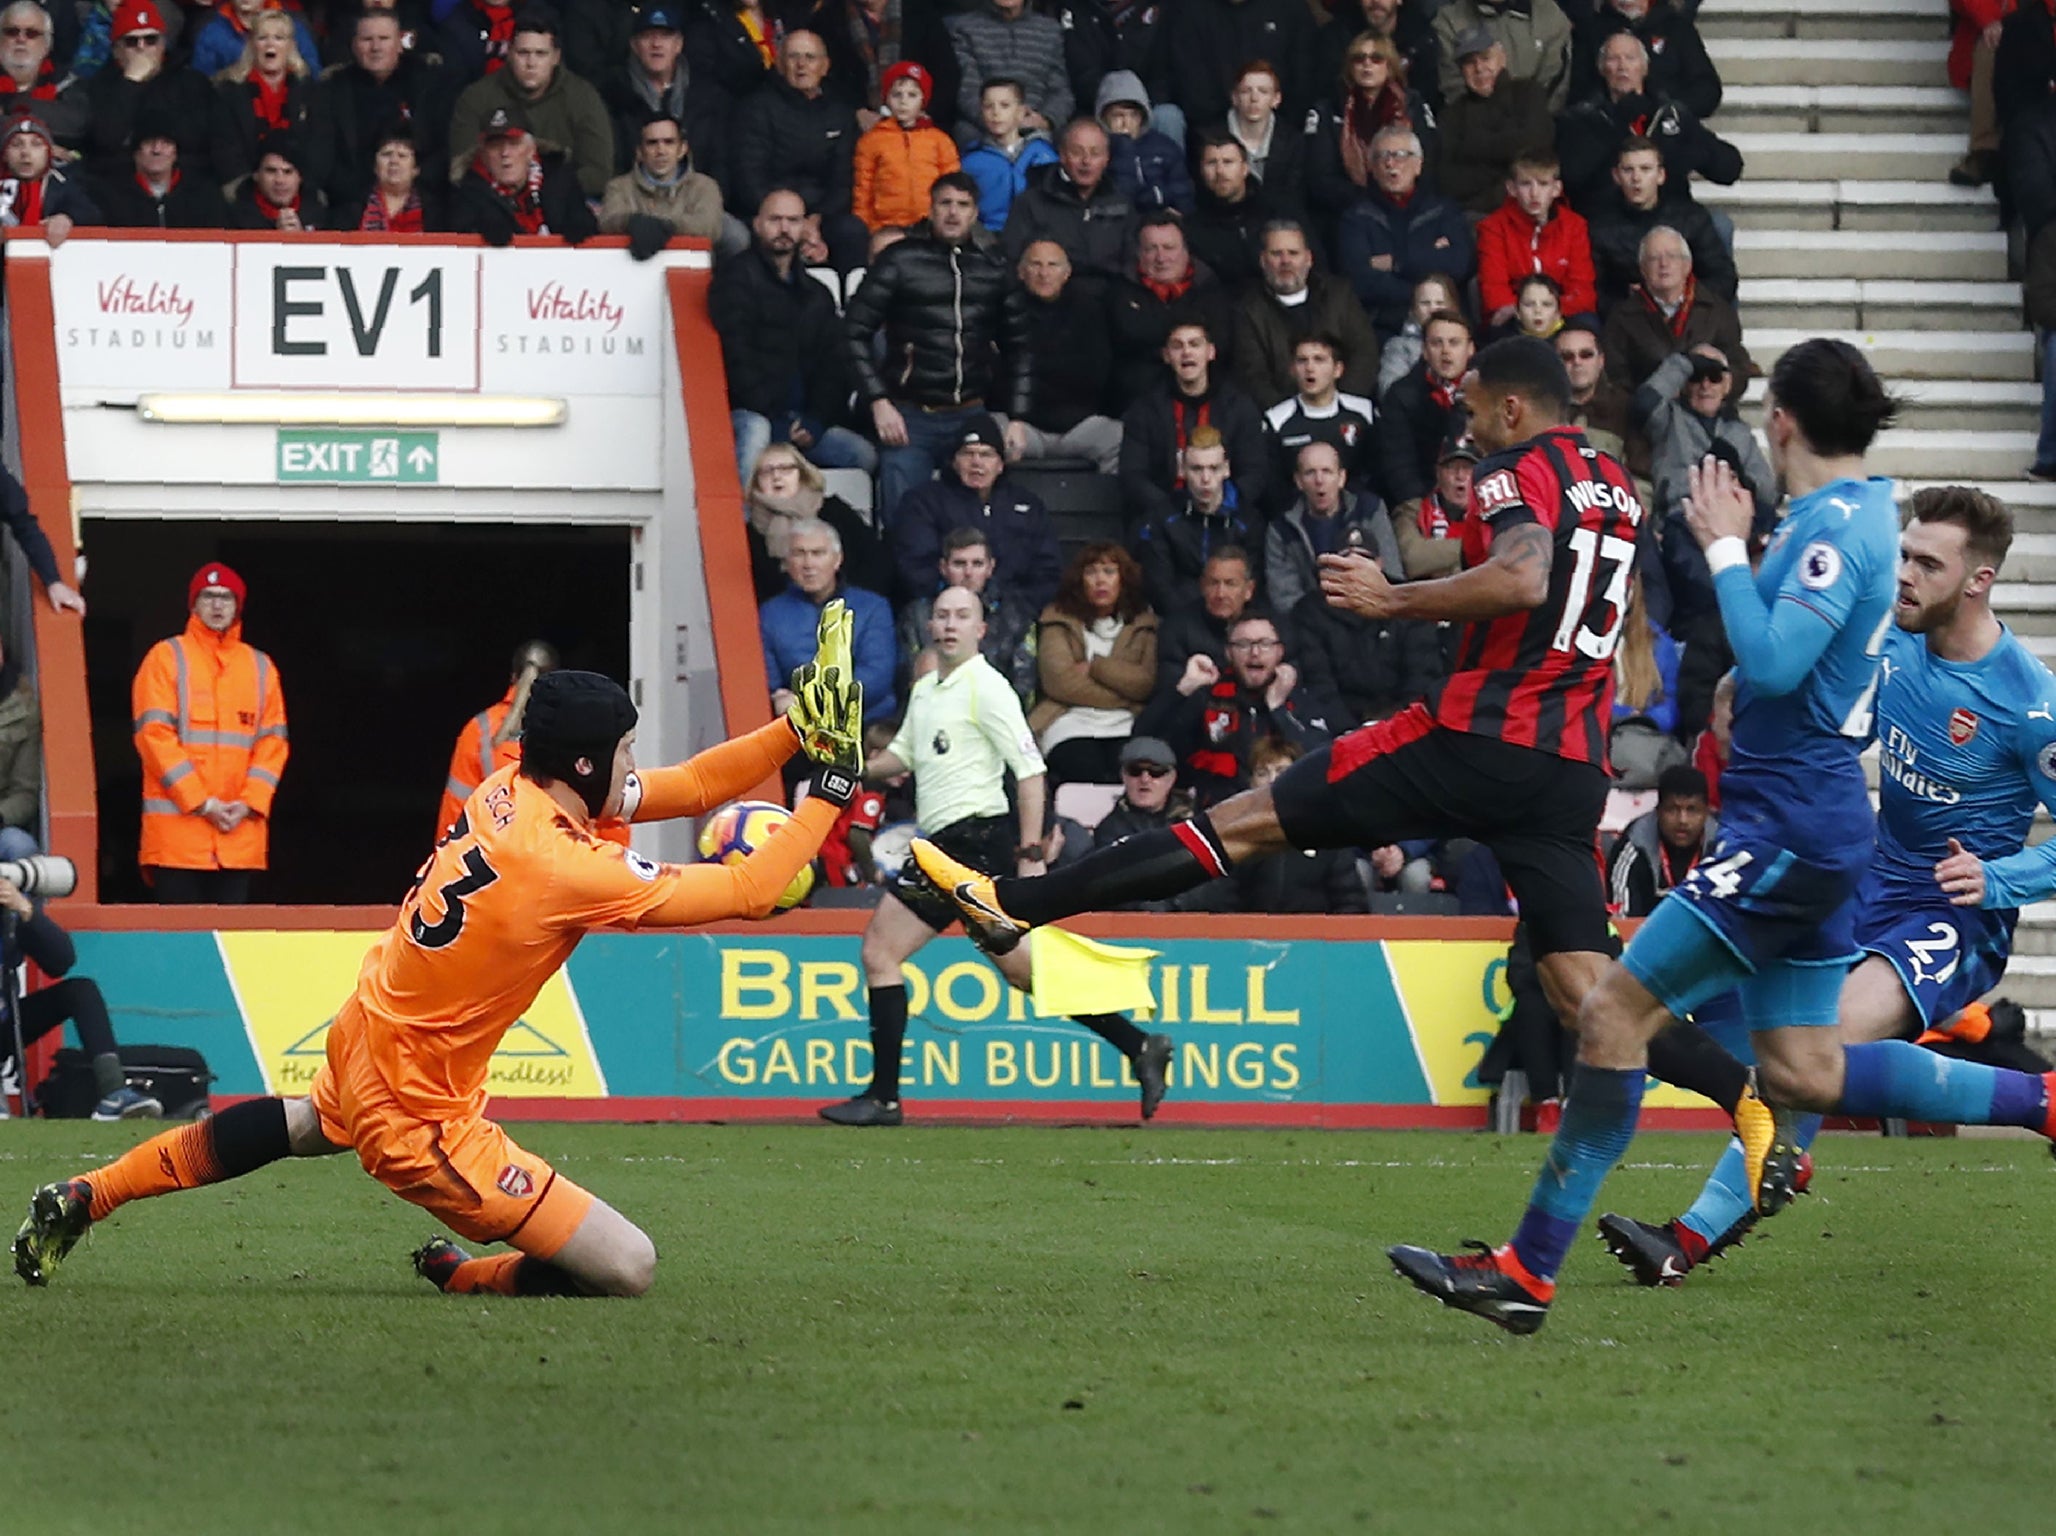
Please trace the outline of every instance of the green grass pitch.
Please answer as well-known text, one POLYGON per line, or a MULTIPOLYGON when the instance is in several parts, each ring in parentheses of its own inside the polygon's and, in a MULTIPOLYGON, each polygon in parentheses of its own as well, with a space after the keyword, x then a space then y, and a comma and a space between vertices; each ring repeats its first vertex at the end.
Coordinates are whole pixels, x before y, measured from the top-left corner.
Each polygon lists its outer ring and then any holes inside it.
MULTIPOLYGON (((7 1352, 0 1532, 91 1533, 708 1532, 1718 1531, 2040 1532, 2055 1411, 2056 1168, 2040 1142, 1825 1140, 1815 1194, 1680 1292, 1633 1289, 1593 1240, 1579 1245, 1545 1331, 1524 1341, 1438 1308, 1390 1276, 1383 1244, 1505 1235, 1543 1145, 1476 1135, 532 1126, 520 1138, 647 1226, 663 1254, 656 1290, 638 1303, 443 1298, 410 1275, 405 1255, 432 1227, 341 1159, 280 1165, 236 1184, 131 1206, 84 1242, 46 1292, 15 1288, 0 1311, 7 1352)), ((1605 1205, 1655 1218, 1689 1199, 1714 1138, 1650 1134, 1609 1184, 1605 1205)), ((0 1138, 6 1200, 129 1144, 122 1128, 12 1124, 0 1138)))

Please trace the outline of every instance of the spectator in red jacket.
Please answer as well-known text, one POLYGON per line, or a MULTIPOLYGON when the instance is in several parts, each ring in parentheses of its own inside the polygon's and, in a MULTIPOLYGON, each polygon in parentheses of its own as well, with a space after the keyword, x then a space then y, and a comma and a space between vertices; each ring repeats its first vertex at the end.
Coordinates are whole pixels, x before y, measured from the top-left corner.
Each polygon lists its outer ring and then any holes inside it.
POLYGON ((1515 286, 1524 275, 1539 274, 1553 278, 1562 288, 1562 311, 1568 315, 1597 310, 1596 276, 1587 221, 1562 202, 1563 189, 1557 157, 1550 151, 1531 151, 1513 160, 1504 204, 1480 222, 1476 232, 1481 302, 1490 326, 1504 325, 1512 316, 1516 302, 1515 286))

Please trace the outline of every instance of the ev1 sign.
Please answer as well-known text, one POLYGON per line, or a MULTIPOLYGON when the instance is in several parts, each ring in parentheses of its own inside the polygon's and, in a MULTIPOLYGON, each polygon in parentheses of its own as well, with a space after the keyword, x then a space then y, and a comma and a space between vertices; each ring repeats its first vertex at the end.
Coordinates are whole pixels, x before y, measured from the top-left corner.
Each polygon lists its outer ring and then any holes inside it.
POLYGON ((233 346, 234 383, 238 388, 397 388, 469 391, 479 387, 479 354, 475 339, 480 270, 476 258, 451 260, 451 252, 426 247, 294 247, 237 248, 234 280, 237 318, 233 346))

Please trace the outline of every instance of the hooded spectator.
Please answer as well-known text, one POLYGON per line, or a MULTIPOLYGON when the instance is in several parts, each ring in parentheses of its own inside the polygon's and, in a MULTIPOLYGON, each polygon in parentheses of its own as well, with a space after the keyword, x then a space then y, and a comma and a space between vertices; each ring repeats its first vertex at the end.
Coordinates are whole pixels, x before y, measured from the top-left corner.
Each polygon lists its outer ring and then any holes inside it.
POLYGON ((136 120, 136 142, 125 173, 106 176, 98 184, 96 198, 110 228, 223 229, 229 214, 211 178, 185 171, 175 124, 154 112, 136 120))
POLYGON ((1138 76, 1129 71, 1113 71, 1104 78, 1099 89, 1095 115, 1108 136, 1111 172, 1117 189, 1138 210, 1174 209, 1188 215, 1193 208, 1193 188, 1183 145, 1151 126, 1151 101, 1138 76))
POLYGON ((1066 66, 1075 103, 1096 102, 1103 79, 1115 70, 1133 72, 1155 105, 1152 114, 1156 126, 1182 145, 1186 137, 1185 114, 1172 103, 1167 24, 1174 13, 1163 3, 1113 4, 1106 0, 1070 0, 1056 11, 1064 39, 1066 66))

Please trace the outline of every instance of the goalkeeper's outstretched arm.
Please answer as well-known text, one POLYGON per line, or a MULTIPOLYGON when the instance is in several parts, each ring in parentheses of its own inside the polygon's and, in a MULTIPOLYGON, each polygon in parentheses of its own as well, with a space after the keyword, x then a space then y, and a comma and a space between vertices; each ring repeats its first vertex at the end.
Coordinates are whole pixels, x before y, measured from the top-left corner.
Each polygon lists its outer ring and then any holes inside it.
POLYGON ((703 815, 777 774, 799 748, 798 732, 788 717, 780 717, 763 727, 698 754, 682 764, 637 772, 641 799, 628 814, 628 820, 639 823, 703 815))

